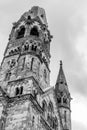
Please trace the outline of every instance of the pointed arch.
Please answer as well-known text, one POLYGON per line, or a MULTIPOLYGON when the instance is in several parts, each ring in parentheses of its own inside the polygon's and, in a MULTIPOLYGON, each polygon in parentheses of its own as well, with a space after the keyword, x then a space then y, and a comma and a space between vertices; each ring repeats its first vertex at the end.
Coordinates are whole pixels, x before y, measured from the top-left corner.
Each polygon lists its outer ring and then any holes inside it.
POLYGON ((17 35, 16 39, 18 39, 24 37, 25 31, 25 26, 21 26, 19 30, 17 30, 17 35))
POLYGON ((67 98, 65 97, 63 97, 63 103, 66 104, 67 104, 67 98))
POLYGON ((23 92, 23 86, 21 86, 20 89, 20 94, 24 93, 23 92))
POLYGON ((57 99, 58 103, 61 103, 61 96, 59 95, 58 94, 57 99))
POLYGON ((15 95, 19 95, 19 91, 20 91, 18 87, 17 86, 15 93, 15 95))
POLYGON ((63 103, 66 104, 67 104, 67 96, 65 94, 63 97, 63 103))
POLYGON ((39 37, 39 32, 37 26, 33 26, 35 27, 31 28, 30 35, 39 37))
POLYGON ((45 112, 47 108, 47 104, 45 100, 43 100, 42 104, 42 108, 44 112, 45 112))
POLYGON ((54 112, 53 104, 51 100, 48 105, 48 111, 52 112, 50 113, 54 112))

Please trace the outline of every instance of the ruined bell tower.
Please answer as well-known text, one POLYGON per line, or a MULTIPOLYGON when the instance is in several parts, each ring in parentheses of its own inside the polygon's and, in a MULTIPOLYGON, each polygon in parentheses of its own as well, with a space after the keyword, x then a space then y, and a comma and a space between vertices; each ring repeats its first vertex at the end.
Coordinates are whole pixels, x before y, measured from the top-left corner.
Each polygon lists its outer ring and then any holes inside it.
POLYGON ((41 8, 37 6, 33 6, 28 12, 25 12, 17 22, 13 23, 13 26, 11 32, 9 36, 9 41, 7 45, 1 65, 0 72, 0 126, 0 130, 71 130, 70 105, 70 94, 67 90, 66 92, 65 85, 67 89, 67 86, 62 67, 60 67, 59 75, 55 87, 51 87, 50 84, 50 70, 49 66, 50 62, 50 44, 52 37, 49 30, 48 31, 48 26, 46 17, 44 9, 41 8), (62 89, 65 90, 61 93, 65 93, 66 99, 67 97, 66 102, 64 98, 64 104, 59 104, 58 99, 58 94, 60 95, 61 91, 61 87, 60 82, 62 76, 63 78, 62 84, 62 89), (64 115, 64 111, 65 113, 65 118, 61 119, 64 115))

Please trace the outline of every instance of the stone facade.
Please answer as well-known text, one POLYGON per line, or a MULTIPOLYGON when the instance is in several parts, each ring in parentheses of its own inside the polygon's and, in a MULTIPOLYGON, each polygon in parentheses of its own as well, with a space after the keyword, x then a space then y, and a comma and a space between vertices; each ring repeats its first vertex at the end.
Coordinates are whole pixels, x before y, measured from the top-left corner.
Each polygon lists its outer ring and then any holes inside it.
POLYGON ((64 74, 62 66, 62 61, 60 64, 60 68, 57 80, 55 87, 51 87, 50 84, 50 71, 49 67, 50 61, 50 44, 52 37, 49 30, 48 31, 48 26, 44 9, 40 8, 41 7, 34 6, 27 12, 25 12, 17 22, 13 23, 13 27, 10 35, 9 36, 9 41, 6 48, 0 70, 0 130, 71 130, 71 114, 70 105, 71 97, 68 88, 66 80, 64 74))

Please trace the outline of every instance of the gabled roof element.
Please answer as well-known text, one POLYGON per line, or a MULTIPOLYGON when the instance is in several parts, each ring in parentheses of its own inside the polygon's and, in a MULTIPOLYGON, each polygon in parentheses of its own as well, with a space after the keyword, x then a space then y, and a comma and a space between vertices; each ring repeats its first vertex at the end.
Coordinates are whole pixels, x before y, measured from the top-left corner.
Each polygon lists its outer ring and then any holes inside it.
POLYGON ((62 61, 60 61, 60 67, 59 72, 56 83, 55 88, 57 92, 60 91, 58 92, 63 92, 64 91, 69 92, 66 80, 63 69, 62 65, 62 61))

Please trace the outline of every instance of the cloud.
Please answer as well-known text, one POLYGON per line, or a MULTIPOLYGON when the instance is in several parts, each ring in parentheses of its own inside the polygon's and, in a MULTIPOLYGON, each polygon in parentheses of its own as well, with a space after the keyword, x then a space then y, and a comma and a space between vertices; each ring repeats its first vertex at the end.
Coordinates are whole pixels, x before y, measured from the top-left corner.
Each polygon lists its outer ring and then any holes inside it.
POLYGON ((73 129, 71 130, 87 130, 87 127, 85 126, 81 123, 74 121, 73 120, 72 125, 73 129))
MULTIPOLYGON (((51 66, 55 63, 55 64, 59 64, 56 62, 54 62, 53 58, 56 57, 63 60, 64 64, 64 67, 66 71, 66 75, 69 75, 67 79, 68 79, 71 81, 69 85, 73 87, 74 93, 76 90, 76 92, 86 96, 87 94, 86 84, 85 84, 87 80, 87 74, 84 69, 84 61, 85 63, 83 56, 78 53, 77 48, 77 39, 79 39, 84 32, 85 22, 83 15, 85 12, 85 8, 87 4, 87 1, 84 0, 83 2, 80 0, 79 2, 78 0, 74 1, 70 1, 66 0, 68 1, 62 1, 58 3, 60 5, 57 5, 57 10, 51 10, 54 11, 51 13, 52 19, 52 21, 51 21, 53 25, 51 27, 54 34, 54 39, 51 45, 51 50, 53 54, 52 57, 53 55, 51 66), (54 15, 52 16, 53 12, 54 13, 54 15), (54 52, 52 51, 55 50, 54 52), (73 80, 70 80, 71 79, 73 80)), ((79 47, 79 42, 78 45, 79 47)), ((53 76, 53 73, 52 74, 53 76)))

